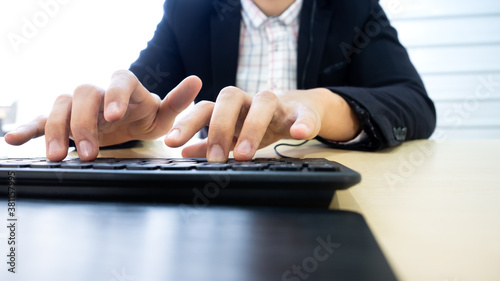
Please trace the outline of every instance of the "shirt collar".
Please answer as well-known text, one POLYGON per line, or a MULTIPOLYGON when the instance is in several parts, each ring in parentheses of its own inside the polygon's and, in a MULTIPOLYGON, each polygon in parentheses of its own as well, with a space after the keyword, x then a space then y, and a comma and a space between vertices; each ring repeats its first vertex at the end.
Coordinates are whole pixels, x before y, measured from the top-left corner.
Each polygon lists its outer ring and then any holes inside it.
MULTIPOLYGON (((246 26, 253 26, 254 28, 258 28, 265 22, 269 19, 257 6, 252 0, 241 0, 242 10, 242 17, 245 22, 246 26)), ((301 10, 303 0, 294 0, 296 1, 289 6, 282 14, 278 16, 272 18, 278 18, 278 20, 285 25, 290 25, 294 20, 298 18, 301 10)))

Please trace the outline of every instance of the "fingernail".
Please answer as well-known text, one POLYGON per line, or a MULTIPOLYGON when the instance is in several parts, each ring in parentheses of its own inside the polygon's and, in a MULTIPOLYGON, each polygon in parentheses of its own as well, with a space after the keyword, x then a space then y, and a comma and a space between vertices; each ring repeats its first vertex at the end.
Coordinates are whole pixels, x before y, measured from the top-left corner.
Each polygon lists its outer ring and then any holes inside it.
POLYGON ((176 129, 171 130, 167 135, 166 138, 176 140, 174 139, 178 139, 180 135, 180 130, 176 128, 176 129))
POLYGON ((93 153, 93 149, 94 150, 92 145, 89 141, 83 140, 84 141, 80 141, 79 144, 78 150, 79 154, 85 158, 89 158, 93 153))
POLYGON ((250 142, 248 140, 244 140, 238 145, 237 149, 240 154, 248 155, 252 154, 251 153, 252 148, 250 142))
POLYGON ((48 153, 49 155, 53 155, 59 153, 57 152, 61 151, 61 147, 58 142, 58 141, 54 139, 49 142, 48 153))
POLYGON ((208 155, 208 160, 212 162, 223 162, 226 160, 225 157, 224 152, 221 146, 219 145, 212 145, 210 149, 208 155))
POLYGON ((312 133, 312 129, 307 126, 308 125, 303 124, 299 123, 301 124, 295 124, 294 126, 294 130, 299 132, 306 137, 310 136, 312 133))
POLYGON ((114 102, 109 103, 107 107, 107 114, 115 114, 119 112, 119 107, 117 102, 113 101, 114 102))

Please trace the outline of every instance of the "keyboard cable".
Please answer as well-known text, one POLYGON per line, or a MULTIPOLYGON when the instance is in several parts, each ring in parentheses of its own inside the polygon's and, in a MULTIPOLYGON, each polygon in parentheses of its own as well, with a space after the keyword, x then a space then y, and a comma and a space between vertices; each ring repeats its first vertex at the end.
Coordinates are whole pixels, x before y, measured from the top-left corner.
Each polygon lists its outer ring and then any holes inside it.
POLYGON ((287 146, 296 147, 301 146, 307 143, 310 140, 306 140, 302 142, 297 144, 285 143, 281 143, 274 146, 274 151, 279 157, 286 158, 292 158, 294 157, 287 156, 282 154, 278 152, 277 148, 280 146, 287 146))

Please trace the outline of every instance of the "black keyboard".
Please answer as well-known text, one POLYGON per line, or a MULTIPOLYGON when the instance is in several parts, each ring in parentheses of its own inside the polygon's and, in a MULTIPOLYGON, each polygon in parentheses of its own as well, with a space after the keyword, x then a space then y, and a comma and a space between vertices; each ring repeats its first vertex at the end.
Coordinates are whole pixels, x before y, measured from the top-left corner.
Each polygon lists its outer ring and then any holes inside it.
POLYGON ((328 207, 335 190, 347 188, 359 182, 361 178, 358 173, 336 162, 320 158, 299 159, 295 158, 276 159, 272 158, 258 158, 251 161, 242 162, 231 159, 224 163, 213 163, 201 158, 99 158, 90 162, 83 162, 78 159, 71 159, 60 162, 51 162, 43 158, 15 159, 11 158, 0 160, 0 195, 12 197, 15 190, 15 197, 46 198, 109 201, 138 201, 180 203, 199 207, 215 204, 328 207))

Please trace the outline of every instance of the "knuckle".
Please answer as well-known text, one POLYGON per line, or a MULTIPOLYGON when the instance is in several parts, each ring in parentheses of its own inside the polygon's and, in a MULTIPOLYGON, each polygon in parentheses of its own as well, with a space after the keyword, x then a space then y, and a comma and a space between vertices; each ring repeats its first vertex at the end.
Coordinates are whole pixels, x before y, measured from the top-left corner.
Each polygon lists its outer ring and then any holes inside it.
POLYGON ((37 132, 42 132, 46 126, 48 119, 49 118, 45 115, 40 115, 29 123, 22 126, 21 127, 27 126, 25 127, 30 127, 34 128, 37 132))
POLYGON ((67 99, 67 98, 71 99, 72 97, 72 95, 68 94, 62 94, 60 95, 56 98, 61 99, 67 99))
POLYGON ((104 91, 100 88, 94 85, 90 84, 83 84, 76 87, 76 88, 74 92, 74 97, 79 97, 83 96, 88 97, 98 97, 102 95, 104 91))
POLYGON ((229 133, 234 131, 235 127, 229 124, 223 123, 211 122, 209 125, 209 129, 208 138, 214 142, 220 142, 216 140, 221 140, 225 138, 228 134, 229 133))
POLYGON ((214 107, 214 103, 210 101, 204 100, 201 101, 196 104, 196 107, 201 108, 207 108, 209 109, 214 107))
POLYGON ((129 70, 125 69, 121 69, 123 70, 118 70, 113 73, 111 79, 113 80, 117 79, 118 80, 125 81, 134 85, 136 85, 139 81, 135 74, 129 70))
POLYGON ((116 70, 118 71, 113 72, 112 77, 113 78, 121 76, 134 76, 132 72, 130 70, 124 69, 119 69, 121 70, 116 70))
POLYGON ((237 98, 239 98, 246 94, 243 91, 236 87, 232 86, 227 86, 221 90, 217 98, 218 102, 220 100, 232 99, 237 98))
POLYGON ((262 130, 267 129, 267 128, 269 124, 266 124, 262 122, 262 120, 251 119, 247 119, 244 123, 245 127, 246 128, 250 130, 252 134, 259 130, 262 130))
POLYGON ((63 94, 61 95, 60 95, 56 98, 55 103, 64 103, 71 102, 72 98, 73 97, 69 94, 63 94))
POLYGON ((130 87, 134 89, 138 87, 141 83, 135 74, 129 70, 123 69, 122 70, 118 70, 113 73, 111 77, 112 82, 108 90, 113 88, 124 89, 121 87, 130 87))
POLYGON ((84 131, 89 131, 91 126, 87 123, 89 122, 84 122, 72 119, 70 123, 70 128, 73 133, 73 134, 84 131))
POLYGON ((66 120, 62 120, 58 119, 49 118, 45 126, 46 130, 49 129, 64 129, 68 128, 68 124, 67 124, 66 120))
POLYGON ((94 90, 96 87, 95 85, 86 83, 80 85, 75 88, 75 92, 82 92, 94 90))
POLYGON ((47 115, 40 115, 37 117, 31 122, 30 123, 38 124, 39 123, 45 123, 47 121, 48 117, 47 115))
POLYGON ((234 86, 228 86, 224 87, 221 91, 222 92, 227 92, 240 91, 240 89, 234 86))
POLYGON ((256 100, 262 101, 267 103, 271 103, 277 105, 278 101, 278 97, 277 96, 274 92, 266 90, 267 91, 262 91, 256 94, 253 99, 256 100))

